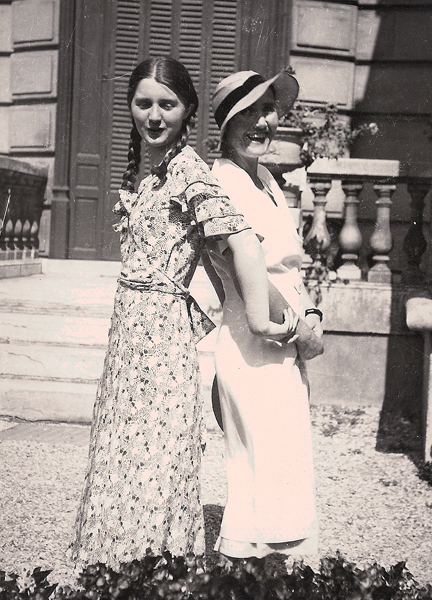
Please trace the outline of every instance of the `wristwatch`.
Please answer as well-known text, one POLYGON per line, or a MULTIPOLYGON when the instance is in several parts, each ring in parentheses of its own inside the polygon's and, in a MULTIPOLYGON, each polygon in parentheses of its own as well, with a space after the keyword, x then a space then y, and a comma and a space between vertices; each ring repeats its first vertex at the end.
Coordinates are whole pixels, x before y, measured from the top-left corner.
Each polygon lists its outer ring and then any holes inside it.
POLYGON ((322 311, 317 308, 310 308, 305 310, 305 317, 309 314, 315 314, 319 316, 320 320, 321 323, 323 319, 323 315, 322 311))

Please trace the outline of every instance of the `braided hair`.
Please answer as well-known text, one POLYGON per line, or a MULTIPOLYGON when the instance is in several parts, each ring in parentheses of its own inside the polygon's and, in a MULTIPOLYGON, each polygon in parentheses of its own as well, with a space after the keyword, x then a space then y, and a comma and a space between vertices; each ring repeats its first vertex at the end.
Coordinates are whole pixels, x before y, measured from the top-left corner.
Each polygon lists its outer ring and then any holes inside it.
MULTIPOLYGON (((180 135, 175 144, 168 149, 161 164, 162 175, 168 164, 185 146, 188 138, 196 123, 196 113, 198 106, 198 97, 189 73, 183 64, 170 57, 148 58, 139 64, 133 71, 130 77, 127 95, 127 103, 130 110, 132 103, 138 85, 142 79, 153 79, 157 82, 166 86, 174 92, 186 107, 193 106, 188 116, 183 122, 180 135)), ((141 160, 141 137, 132 118, 128 155, 128 165, 123 177, 121 188, 133 192, 141 160)))
POLYGON ((122 188, 132 192, 134 191, 136 179, 138 173, 141 160, 141 136, 138 131, 134 122, 130 133, 130 137, 128 155, 128 165, 126 170, 123 175, 122 188))

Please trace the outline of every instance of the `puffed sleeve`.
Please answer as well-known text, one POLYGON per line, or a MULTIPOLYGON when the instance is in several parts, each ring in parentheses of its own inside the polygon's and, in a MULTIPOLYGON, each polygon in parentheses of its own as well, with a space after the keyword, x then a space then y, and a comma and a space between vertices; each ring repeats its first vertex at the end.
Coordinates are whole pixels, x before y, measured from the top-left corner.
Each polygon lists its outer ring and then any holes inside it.
POLYGON ((172 201, 180 205, 183 212, 189 210, 194 217, 201 235, 205 237, 217 237, 228 234, 236 233, 250 228, 243 215, 237 211, 212 174, 205 163, 199 159, 195 164, 189 165, 186 172, 183 168, 177 169, 177 186, 171 197, 172 201))
POLYGON ((137 193, 133 193, 123 189, 119 189, 119 200, 114 206, 112 210, 114 214, 120 215, 121 218, 119 222, 113 225, 113 230, 120 232, 124 230, 127 226, 129 216, 131 211, 133 207, 136 203, 138 195, 137 193))

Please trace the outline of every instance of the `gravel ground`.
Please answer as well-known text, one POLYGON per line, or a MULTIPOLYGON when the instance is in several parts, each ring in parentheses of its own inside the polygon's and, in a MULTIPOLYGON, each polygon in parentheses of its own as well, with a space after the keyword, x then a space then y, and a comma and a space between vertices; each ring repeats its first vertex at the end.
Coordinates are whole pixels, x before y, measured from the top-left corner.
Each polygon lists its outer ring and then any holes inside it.
MULTIPOLYGON (((339 407, 319 406, 312 409, 318 511, 320 522, 321 556, 334 556, 337 550, 360 567, 375 562, 387 567, 403 560, 420 585, 432 582, 432 487, 419 477, 415 463, 419 448, 415 428, 407 421, 399 420, 387 437, 378 432, 380 415, 377 408, 348 409, 339 407), (387 452, 376 451, 377 441, 387 452)), ((72 566, 65 557, 82 486, 87 454, 86 444, 76 445, 57 439, 51 441, 0 439, 0 507, 2 518, 0 541, 0 569, 15 573, 23 568, 39 566, 52 569, 51 580, 62 583, 73 582, 72 566)), ((209 435, 203 470, 203 502, 205 506, 206 531, 210 560, 216 560, 211 548, 217 534, 226 495, 222 435, 207 414, 209 435)), ((319 558, 304 560, 314 569, 318 568, 319 558)), ((20 425, 0 421, 0 430, 20 425)))

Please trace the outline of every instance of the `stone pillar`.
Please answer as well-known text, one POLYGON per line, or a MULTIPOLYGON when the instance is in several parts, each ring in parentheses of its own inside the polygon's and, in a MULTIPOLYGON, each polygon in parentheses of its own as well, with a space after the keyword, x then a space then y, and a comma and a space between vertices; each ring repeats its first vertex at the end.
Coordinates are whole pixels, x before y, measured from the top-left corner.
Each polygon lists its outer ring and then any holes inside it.
POLYGON ((312 258, 311 273, 312 278, 319 278, 319 274, 326 266, 327 257, 326 252, 330 245, 331 240, 326 221, 326 212, 327 194, 331 187, 331 181, 314 181, 309 184, 314 194, 314 211, 312 225, 304 240, 304 247, 306 251, 312 258))
POLYGON ((407 300, 406 305, 406 321, 408 328, 415 331, 419 331, 423 334, 424 342, 423 365, 423 382, 422 405, 423 453, 424 462, 432 461, 432 299, 429 297, 412 297, 407 300))
POLYGON ((424 339, 425 343, 424 348, 423 390, 423 408, 422 413, 423 421, 424 443, 424 457, 425 462, 430 462, 432 459, 432 338, 431 331, 424 332, 424 339))
POLYGON ((356 264, 359 257, 359 254, 362 243, 362 237, 358 223, 358 216, 359 196, 363 188, 362 181, 348 183, 347 181, 342 180, 342 187, 346 196, 345 201, 345 206, 344 223, 339 238, 342 254, 343 265, 338 269, 337 274, 341 279, 356 280, 361 280, 361 270, 356 264))
POLYGON ((390 211, 392 203, 391 197, 396 189, 396 185, 380 184, 375 184, 374 189, 378 196, 376 203, 377 211, 376 228, 370 239, 370 244, 373 255, 374 265, 370 270, 368 274, 368 281, 378 283, 391 283, 391 272, 388 266, 389 256, 393 243, 390 225, 390 211))
MULTIPOLYGON (((9 154, 10 148, 10 107, 12 103, 11 76, 12 35, 12 0, 3 0, 0 4, 0 73, 1 80, 0 93, 0 154, 9 154)), ((0 219, 4 217, 0 214, 0 219)))
POLYGON ((12 259, 14 255, 13 246, 13 238, 14 226, 11 218, 7 217, 5 220, 1 236, 0 237, 0 260, 8 260, 12 259))

